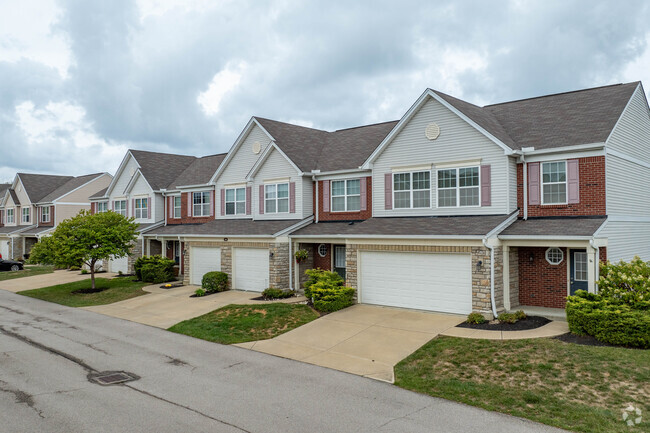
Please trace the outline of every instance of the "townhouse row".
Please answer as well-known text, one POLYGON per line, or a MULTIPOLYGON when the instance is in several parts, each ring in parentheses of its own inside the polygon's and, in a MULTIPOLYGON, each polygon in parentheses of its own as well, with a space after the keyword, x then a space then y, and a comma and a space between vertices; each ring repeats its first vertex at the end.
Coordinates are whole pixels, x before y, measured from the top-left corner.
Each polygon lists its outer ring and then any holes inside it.
MULTIPOLYGON (((129 258, 111 260, 106 265, 110 271, 130 272, 134 260, 141 255, 163 254, 176 261, 179 274, 186 284, 199 284, 204 273, 215 269, 228 273, 233 288, 260 292, 268 287, 301 289, 306 269, 317 267, 338 272, 357 292, 357 302, 462 314, 477 310, 488 315, 525 306, 563 308, 566 296, 579 289, 597 291, 598 263, 602 260, 629 260, 636 255, 650 261, 650 110, 640 81, 479 107, 428 88, 400 120, 328 132, 253 116, 227 154, 196 157, 130 150, 109 184, 88 197, 93 213, 111 210, 137 219, 140 236, 129 258), (308 258, 299 263, 293 258, 297 250, 307 250, 308 258)), ((8 210, 16 206, 16 180, 0 204, 8 237, 25 237, 24 233, 9 232, 8 210)))

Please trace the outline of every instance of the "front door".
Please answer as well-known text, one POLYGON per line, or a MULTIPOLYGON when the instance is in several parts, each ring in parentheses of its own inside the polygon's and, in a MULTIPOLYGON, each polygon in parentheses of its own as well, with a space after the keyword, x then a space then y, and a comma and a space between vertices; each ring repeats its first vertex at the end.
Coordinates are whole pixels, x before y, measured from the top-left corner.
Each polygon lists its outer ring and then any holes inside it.
POLYGON ((334 263, 334 272, 338 273, 345 281, 346 275, 346 249, 345 245, 334 245, 334 255, 333 259, 334 263))
POLYGON ((571 250, 570 257, 570 294, 574 295, 577 290, 588 290, 588 259, 586 250, 571 250))

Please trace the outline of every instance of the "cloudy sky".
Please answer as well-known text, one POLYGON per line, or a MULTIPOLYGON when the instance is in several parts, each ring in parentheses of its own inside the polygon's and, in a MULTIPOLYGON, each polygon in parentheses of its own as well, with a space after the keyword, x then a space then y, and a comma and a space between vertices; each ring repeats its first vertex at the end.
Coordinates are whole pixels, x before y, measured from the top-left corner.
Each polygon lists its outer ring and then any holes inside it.
POLYGON ((78 175, 98 171, 114 172, 128 147, 201 156, 227 151, 252 115, 331 130, 400 118, 428 86, 480 105, 607 84, 641 80, 650 91, 650 9, 647 1, 488 0, 353 1, 133 0, 0 0, 0 181, 11 180, 17 171, 78 175))

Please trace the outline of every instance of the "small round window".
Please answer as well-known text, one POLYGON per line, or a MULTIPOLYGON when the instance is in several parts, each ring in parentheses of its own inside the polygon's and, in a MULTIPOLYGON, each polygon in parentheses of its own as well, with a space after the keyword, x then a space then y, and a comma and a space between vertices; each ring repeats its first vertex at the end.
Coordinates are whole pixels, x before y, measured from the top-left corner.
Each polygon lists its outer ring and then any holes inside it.
POLYGON ((558 265, 562 262, 564 258, 564 254, 562 250, 559 248, 554 247, 552 248, 548 248, 546 251, 546 260, 552 265, 558 265))
POLYGON ((321 257, 325 257, 327 254, 327 245, 325 244, 320 244, 318 248, 318 253, 321 257))

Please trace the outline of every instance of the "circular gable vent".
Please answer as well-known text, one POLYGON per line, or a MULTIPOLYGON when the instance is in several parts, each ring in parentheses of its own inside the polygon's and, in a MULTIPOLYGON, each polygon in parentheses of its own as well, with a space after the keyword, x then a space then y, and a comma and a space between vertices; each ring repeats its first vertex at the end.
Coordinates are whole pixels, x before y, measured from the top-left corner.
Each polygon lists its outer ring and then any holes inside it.
POLYGON ((440 127, 435 123, 429 123, 426 127, 425 131, 425 135, 429 140, 433 140, 437 139, 440 134, 440 127))
POLYGON ((254 154, 259 154, 261 150, 261 144, 259 141, 255 141, 252 146, 252 150, 254 154))

